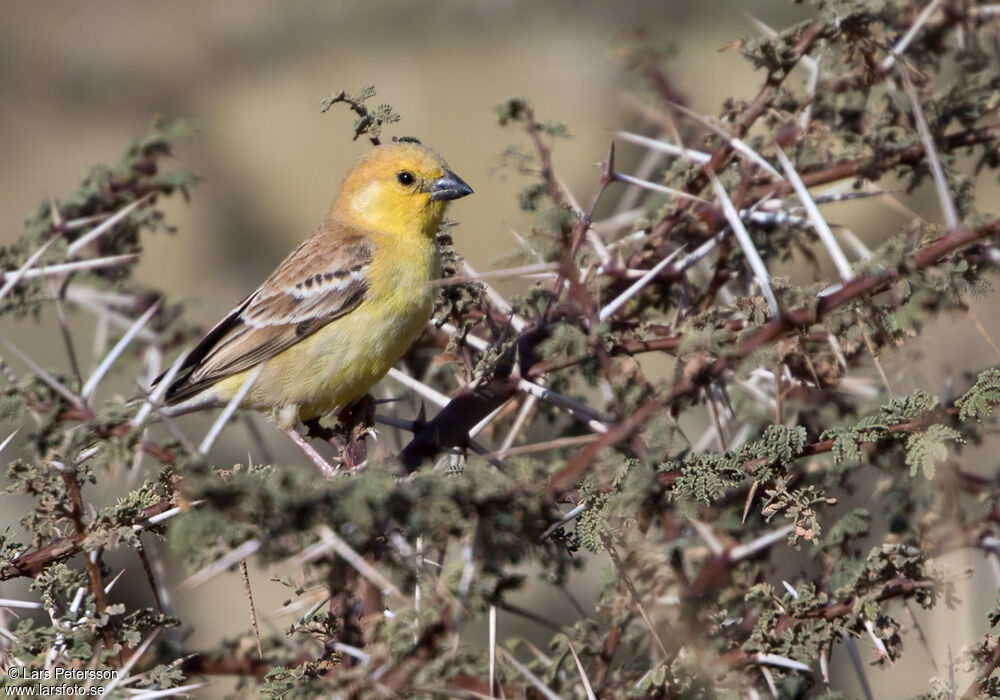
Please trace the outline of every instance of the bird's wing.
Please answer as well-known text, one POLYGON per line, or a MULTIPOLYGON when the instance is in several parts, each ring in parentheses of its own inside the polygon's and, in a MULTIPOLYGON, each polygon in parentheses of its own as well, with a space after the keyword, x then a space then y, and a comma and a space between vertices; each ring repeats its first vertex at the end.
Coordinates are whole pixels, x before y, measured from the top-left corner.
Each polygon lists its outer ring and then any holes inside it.
POLYGON ((224 378, 255 367, 312 334, 330 322, 351 312, 363 301, 368 287, 368 273, 376 247, 369 237, 358 234, 334 238, 321 232, 301 243, 256 291, 251 294, 200 340, 188 356, 166 393, 167 403, 174 403, 193 396, 224 378))

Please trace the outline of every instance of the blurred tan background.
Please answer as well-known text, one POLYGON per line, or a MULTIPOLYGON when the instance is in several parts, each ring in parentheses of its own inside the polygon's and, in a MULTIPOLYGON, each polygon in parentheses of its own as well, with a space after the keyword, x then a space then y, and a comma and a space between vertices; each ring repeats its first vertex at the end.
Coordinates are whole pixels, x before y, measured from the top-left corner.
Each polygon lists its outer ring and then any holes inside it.
MULTIPOLYGON (((516 207, 515 194, 523 183, 497 174, 498 152, 518 138, 496 126, 493 105, 511 96, 530 97, 541 117, 566 122, 574 139, 559 145, 554 164, 578 197, 587 197, 610 141, 609 130, 623 123, 626 112, 618 94, 625 72, 610 54, 610 41, 617 32, 643 26, 653 39, 678 50, 668 69, 695 109, 715 115, 723 96, 752 97, 761 80, 735 50, 719 52, 726 43, 755 32, 747 13, 780 28, 808 16, 811 9, 785 0, 739 0, 628 2, 537 2, 529 0, 453 0, 438 2, 229 2, 125 3, 99 0, 83 3, 2 3, 4 21, 0 25, 0 220, 5 244, 20 235, 22 217, 40 201, 72 190, 91 163, 115 161, 129 138, 144 133, 153 114, 199 119, 203 131, 176 151, 180 162, 204 178, 188 206, 179 200, 167 206, 178 236, 148 238, 148 252, 136 278, 192 302, 191 319, 209 324, 246 293, 322 218, 343 173, 368 144, 348 140, 353 117, 342 107, 321 115, 320 100, 335 91, 377 85, 376 102, 390 102, 404 118, 384 135, 414 135, 442 153, 477 192, 451 208, 457 246, 479 270, 513 244, 507 227, 524 228, 528 220, 516 207)), ((942 395, 950 368, 979 367, 997 361, 966 317, 955 317, 927 328, 928 338, 948 338, 946 348, 932 341, 897 387, 901 392, 917 385, 942 395)), ((955 614, 943 609, 922 619, 939 665, 986 631, 981 610, 995 601, 996 589, 981 560, 974 578, 959 585, 966 606, 955 614)), ((246 629, 247 612, 236 577, 229 577, 176 601, 181 618, 212 620, 189 640, 194 648, 246 629)), ((930 690, 925 652, 915 642, 900 668, 869 671, 879 697, 903 697, 930 690)), ((6 324, 1 329, 46 364, 63 363, 62 348, 46 341, 52 330, 6 324)), ((886 222, 897 226, 904 219, 876 204, 836 212, 864 238, 886 222)), ((259 573, 255 579, 258 612, 276 609, 285 592, 259 573)), ((842 648, 834 658, 838 687, 854 697, 860 690, 842 648)), ((132 572, 122 580, 138 597, 145 583, 135 561, 122 562, 132 572)), ((1000 325, 990 306, 979 307, 988 329, 1000 335, 1000 325)), ((933 198, 911 200, 920 212, 935 218, 933 198)), ((0 596, 27 595, 18 583, 0 585, 0 596)), ((17 508, 0 506, 0 525, 15 520, 17 508)), ((245 443, 224 443, 236 460, 245 458, 245 443)), ((501 615, 501 633, 525 630, 501 615)), ((634 162, 637 154, 631 147, 621 149, 620 163, 634 162)), ((875 656, 864 639, 860 646, 866 662, 875 656)), ((598 566, 589 567, 589 579, 598 581, 598 566)), ((167 577, 175 584, 186 572, 176 571, 167 577)), ((947 562, 960 570, 963 559, 947 562)), ((538 605, 528 594, 522 604, 538 605)))

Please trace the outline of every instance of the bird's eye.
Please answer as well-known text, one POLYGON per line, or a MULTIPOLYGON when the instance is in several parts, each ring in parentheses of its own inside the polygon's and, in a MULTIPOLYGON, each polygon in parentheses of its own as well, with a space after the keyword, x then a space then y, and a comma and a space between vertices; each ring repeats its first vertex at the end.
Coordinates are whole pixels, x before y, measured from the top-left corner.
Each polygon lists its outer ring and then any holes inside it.
POLYGON ((407 171, 403 171, 397 174, 397 179, 399 183, 405 186, 412 185, 415 181, 415 176, 411 173, 407 171))

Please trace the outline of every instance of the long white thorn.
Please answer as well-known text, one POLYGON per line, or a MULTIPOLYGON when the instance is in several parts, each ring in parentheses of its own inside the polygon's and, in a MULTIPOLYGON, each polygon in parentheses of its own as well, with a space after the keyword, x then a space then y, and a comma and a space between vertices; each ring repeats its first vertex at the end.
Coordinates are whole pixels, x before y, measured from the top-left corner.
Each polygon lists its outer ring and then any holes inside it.
POLYGON ((498 270, 489 270, 482 272, 475 272, 466 264, 467 274, 454 277, 442 278, 433 282, 431 286, 448 286, 463 283, 467 281, 480 281, 488 279, 507 279, 554 271, 558 269, 560 263, 552 262, 550 263, 539 263, 498 270))
POLYGON ((202 455, 207 454, 233 414, 242 402, 261 374, 265 366, 263 363, 258 365, 244 381, 237 392, 227 404, 216 420, 198 448, 198 452, 202 455))
POLYGON ((695 518, 689 517, 687 518, 699 535, 705 542, 714 555, 718 556, 722 554, 725 550, 724 546, 712 532, 708 525, 695 518))
POLYGON ((586 693, 588 700, 597 700, 597 699, 592 686, 586 674, 582 664, 572 644, 568 643, 569 647, 574 659, 575 663, 586 693))
POLYGON ((806 210, 812 224, 831 257, 843 281, 847 283, 852 277, 849 263, 804 183, 796 171, 793 165, 780 147, 776 146, 777 156, 789 180, 806 210))
POLYGON ((0 608, 7 608, 33 610, 37 610, 44 609, 44 605, 39 602, 15 600, 13 599, 0 598, 0 608))
POLYGON ((479 434, 483 430, 496 418, 507 405, 508 402, 504 402, 468 431, 468 436, 472 438, 479 434))
POLYGON ((85 402, 79 397, 53 378, 32 359, 7 340, 2 339, 3 344, 33 371, 40 380, 72 403, 76 406, 86 406, 85 402))
POLYGON ((731 226, 767 302, 772 315, 778 315, 779 307, 770 286, 769 274, 735 208, 722 185, 713 173, 709 173, 712 183, 725 215, 731 226))
POLYGON ((408 600, 393 583, 359 554, 327 525, 321 525, 319 529, 320 535, 325 543, 342 558, 358 571, 362 576, 375 585, 384 593, 390 594, 408 600))
POLYGON ((429 386, 417 380, 403 372, 392 367, 389 371, 388 376, 424 397, 436 405, 440 407, 446 406, 450 399, 446 396, 429 386))
POLYGON ((677 145, 631 132, 619 130, 614 132, 615 136, 625 141, 642 146, 648 149, 666 154, 684 158, 698 164, 707 164, 711 158, 710 154, 677 145))
POLYGON ((133 530, 137 532, 150 528, 176 516, 186 511, 204 504, 205 500, 197 500, 190 503, 185 507, 177 506, 150 517, 138 523, 132 525, 133 530))
POLYGON ((497 609, 495 605, 491 605, 489 611, 489 672, 490 696, 493 697, 495 688, 496 649, 497 615, 497 609))
POLYGON ((518 390, 536 396, 562 409, 585 424, 596 432, 603 433, 607 432, 609 419, 588 406, 580 402, 553 391, 528 380, 521 378, 518 384, 518 390))
POLYGON ((891 50, 889 55, 880 63, 879 67, 882 72, 887 72, 895 63, 898 57, 902 55, 924 24, 941 3, 942 0, 932 0, 921 12, 908 30, 897 42, 891 50))
POLYGON ((770 671, 766 666, 760 665, 758 667, 763 675, 771 693, 773 698, 778 698, 779 696, 773 677, 770 671))
MULTIPOLYGON (((80 285, 71 285, 67 288, 66 295, 68 300, 97 316, 99 320, 126 330, 134 323, 133 319, 113 309, 101 302, 101 297, 114 297, 80 285)), ((147 342, 155 342, 157 338, 156 334, 144 328, 139 335, 140 339, 147 342)), ((103 344, 95 343, 95 349, 99 344, 103 349, 103 344)))
POLYGON ((106 233, 119 223, 133 211, 150 199, 153 195, 149 194, 124 207, 115 214, 104 221, 99 225, 74 241, 67 246, 67 254, 72 255, 90 243, 106 233))
POLYGON ((107 594, 111 592, 111 591, 123 575, 127 569, 122 569, 115 577, 110 580, 104 588, 104 593, 107 594))
POLYGON ((592 223, 592 227, 599 233, 603 235, 609 235, 630 227, 641 217, 646 213, 645 208, 637 207, 610 216, 592 223))
POLYGON ((700 197, 663 185, 622 173, 615 173, 614 178, 619 181, 634 185, 645 189, 678 198, 706 203, 706 201, 700 197))
POLYGON ((674 260, 684 249, 677 249, 664 258, 628 288, 599 311, 598 317, 600 321, 604 321, 612 316, 637 293, 643 288, 674 260))
POLYGON ((767 664, 807 672, 812 672, 811 667, 806 664, 774 654, 757 653, 755 660, 759 664, 767 664))
POLYGON ((539 399, 533 395, 528 395, 523 402, 513 423, 504 439, 501 443, 499 451, 501 454, 510 448, 520 432, 528 416, 539 399))
POLYGON ((84 385, 80 395, 87 401, 92 395, 98 385, 113 364, 150 320, 158 311, 161 303, 158 301, 136 320, 104 358, 84 385))
POLYGON ((7 438, 6 437, 0 445, 0 454, 4 450, 18 433, 20 430, 20 428, 16 428, 7 438))
POLYGON ((695 120, 711 131, 725 140, 733 150, 739 153, 779 181, 783 179, 779 173, 759 154, 738 138, 733 136, 723 129, 717 126, 704 116, 682 105, 668 100, 667 102, 671 107, 695 120))
POLYGON ((538 539, 543 540, 547 539, 550 535, 568 522, 579 516, 586 509, 586 504, 579 504, 565 514, 558 520, 547 528, 538 539))
POLYGON ((179 593, 191 590, 205 583, 241 560, 245 559, 255 553, 260 548, 260 541, 256 538, 251 538, 192 575, 179 584, 175 590, 179 593))
POLYGON ((310 442, 296 431, 294 427, 283 429, 283 430, 321 472, 325 478, 332 478, 338 475, 338 469, 325 460, 310 442))
POLYGON ((918 130, 933 177, 945 219, 949 229, 958 226, 959 218, 952 198, 950 194, 945 176, 936 152, 930 132, 920 105, 919 100, 906 68, 900 64, 899 69, 906 93, 911 103, 918 130))
POLYGON ((799 127, 802 132, 806 132, 810 125, 817 87, 820 76, 820 59, 816 59, 804 64, 809 72, 809 80, 807 85, 807 89, 810 99, 808 103, 800 114, 798 122, 799 127))
MULTIPOLYGON (((139 254, 124 254, 49 265, 43 267, 28 269, 23 272, 22 279, 33 279, 64 274, 98 268, 115 266, 138 258, 139 254)), ((16 272, 2 272, 2 278, 6 278, 10 274, 16 274, 16 272)))
POLYGON ((155 629, 141 644, 132 654, 126 662, 118 671, 114 678, 103 688, 101 695, 106 696, 113 690, 123 681, 128 679, 132 668, 138 662, 159 633, 160 629, 155 629))
POLYGON ((748 543, 734 547, 729 552, 729 559, 732 561, 739 561, 754 554, 763 549, 772 545, 784 537, 794 529, 794 524, 790 523, 760 537, 748 543))
POLYGON ((50 239, 36 250, 25 262, 19 269, 10 273, 3 273, 4 284, 0 289, 0 299, 3 299, 21 280, 46 251, 55 239, 50 239))
POLYGON ((502 647, 498 647, 498 651, 510 664, 539 690, 544 696, 550 700, 563 700, 553 690, 546 685, 525 666, 519 662, 516 658, 502 647))
POLYGON ((131 424, 136 427, 142 424, 153 408, 157 404, 162 400, 164 395, 186 359, 187 353, 186 351, 179 355, 149 396, 143 405, 133 418, 131 424))

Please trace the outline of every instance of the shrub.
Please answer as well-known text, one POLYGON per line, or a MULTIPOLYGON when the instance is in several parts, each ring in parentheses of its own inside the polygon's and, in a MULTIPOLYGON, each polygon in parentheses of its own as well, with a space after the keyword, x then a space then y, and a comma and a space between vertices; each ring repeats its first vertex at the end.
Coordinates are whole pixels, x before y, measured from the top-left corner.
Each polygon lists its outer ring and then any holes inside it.
MULTIPOLYGON (((817 1, 813 20, 738 45, 762 76, 757 94, 729 99, 712 118, 687 110, 659 54, 637 36, 618 47, 641 83, 638 130, 618 132, 618 146, 653 153, 641 178, 618 169, 611 149, 587 201, 576 202, 552 166, 553 148, 572 148, 567 125, 544 121, 524 98, 500 104, 497 119, 520 141, 503 155, 507 165, 530 179, 518 201, 535 222, 504 270, 481 275, 465 265, 444 229, 439 235, 447 264, 434 323, 404 361, 408 389, 432 404, 442 391, 450 398, 432 417, 392 404, 383 420, 408 437, 402 450, 375 449, 362 469, 320 480, 310 458, 272 465, 253 442, 254 464, 217 464, 211 450, 216 430, 200 444, 160 417, 156 394, 130 402, 106 389, 110 373, 146 381, 194 336, 181 307, 131 276, 145 236, 170 229, 157 205, 196 184, 190 173, 164 170, 164 157, 187 125, 162 125, 129 147, 118 166, 95 168, 75 192, 35 210, 23 239, 1 250, 0 313, 62 327, 68 360, 48 370, 8 342, 1 406, 18 433, 6 441, 12 508, 25 506, 20 529, 0 533, 0 580, 31 576, 31 600, 2 603, 42 611, 17 622, 1 611, 3 664, 39 673, 45 668, 118 669, 117 680, 89 681, 134 698, 180 695, 219 673, 241 678, 235 695, 274 698, 400 696, 505 697, 842 697, 830 686, 829 655, 841 643, 857 658, 856 639, 870 639, 881 665, 901 658, 906 606, 956 605, 954 578, 937 560, 947 552, 972 548, 995 560, 998 541, 998 479, 961 466, 962 445, 993 439, 986 427, 1000 398, 1000 373, 973 367, 957 398, 893 394, 882 361, 907 361, 886 351, 920 340, 925 322, 944 313, 974 316, 969 300, 989 293, 1000 220, 978 208, 977 185, 1000 170, 995 7, 960 1, 817 1), (186 648, 184 634, 200 621, 176 618, 149 542, 163 538, 193 569, 184 590, 239 567, 250 606, 246 635, 200 650, 186 648), (918 219, 866 242, 825 222, 822 205, 851 198, 894 196, 877 182, 934 193, 943 223, 918 219), (294 622, 280 633, 259 628, 246 558, 281 572, 294 622), (149 580, 151 606, 115 602, 114 576, 102 556, 115 548, 135 551, 149 580), (105 362, 83 377, 67 315, 92 318, 112 333, 105 362), (553 588, 579 613, 571 623, 511 604, 511 592, 526 585, 553 588), (496 612, 528 619, 547 646, 495 638, 496 612), (568 586, 586 562, 607 572, 597 598, 579 602, 568 586), (522 293, 506 300, 490 285, 495 277, 518 279, 522 293), (791 260, 814 273, 783 278, 768 273, 791 260), (123 495, 111 506, 88 501, 95 489, 123 495), (644 358, 667 355, 672 371, 656 371, 644 358), (847 185, 834 194, 810 191, 837 182, 847 185), (692 433, 708 411, 704 438, 692 433)), ((988 634, 952 662, 973 672, 972 686, 956 689, 953 667, 934 676, 928 697, 998 697, 998 639, 988 634)), ((366 107, 375 90, 332 96, 358 113, 353 135, 377 140, 399 117, 390 106, 366 107)))

